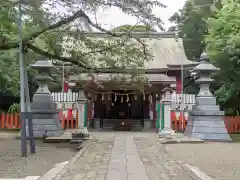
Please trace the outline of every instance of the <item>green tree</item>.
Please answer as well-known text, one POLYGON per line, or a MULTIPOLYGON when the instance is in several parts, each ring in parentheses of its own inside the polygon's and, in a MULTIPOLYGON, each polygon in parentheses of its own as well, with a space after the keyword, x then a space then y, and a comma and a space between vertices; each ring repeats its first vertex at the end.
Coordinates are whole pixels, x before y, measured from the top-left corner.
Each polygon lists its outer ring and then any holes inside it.
POLYGON ((215 93, 217 96, 219 101, 224 108, 233 108, 236 112, 240 112, 239 104, 240 100, 240 84, 239 80, 240 76, 240 31, 239 33, 240 25, 240 16, 239 12, 240 6, 239 1, 231 0, 233 1, 223 1, 222 8, 218 10, 216 9, 213 17, 209 19, 208 23, 209 29, 209 33, 206 37, 207 51, 210 56, 213 63, 217 65, 221 69, 216 79, 221 85, 219 89, 215 93))
MULTIPOLYGON (((43 58, 56 59, 65 62, 69 62, 75 65, 75 70, 79 72, 85 69, 95 70, 99 68, 106 68, 123 69, 130 66, 132 69, 143 65, 142 61, 149 59, 143 47, 136 44, 144 45, 139 39, 132 38, 129 33, 121 34, 105 29, 98 24, 96 20, 99 17, 90 18, 88 14, 96 14, 96 11, 101 8, 116 7, 120 8, 125 13, 138 17, 139 22, 149 27, 157 26, 162 29, 162 23, 161 19, 152 13, 152 8, 156 6, 161 7, 165 6, 157 1, 146 0, 142 1, 133 1, 115 0, 111 1, 97 0, 90 1, 68 0, 59 0, 55 1, 41 0, 36 1, 24 1, 24 15, 23 22, 24 32, 23 43, 25 56, 29 65, 34 60, 43 58), (103 32, 107 34, 107 39, 86 36, 87 31, 103 32), (131 45, 134 39, 136 45, 131 45), (61 12, 58 11, 60 8, 61 12)), ((17 57, 18 39, 18 32, 16 23, 18 16, 17 6, 18 0, 15 4, 10 1, 0 1, 0 59, 1 67, 0 74, 2 81, 2 89, 11 88, 11 91, 17 94, 19 89, 17 57)))
POLYGON ((195 60, 199 58, 201 54, 205 49, 205 46, 204 37, 207 33, 208 28, 206 20, 213 15, 212 8, 216 7, 219 8, 220 6, 220 0, 187 0, 183 8, 177 12, 172 15, 169 20, 174 23, 176 24, 176 26, 170 27, 169 31, 175 31, 177 26, 180 31, 180 35, 183 39, 183 41, 185 52, 189 60, 195 60))
MULTIPOLYGON (((184 49, 187 56, 189 60, 195 61, 199 59, 201 54, 206 48, 206 44, 204 40, 205 37, 208 33, 208 27, 207 20, 214 15, 214 9, 218 9, 221 8, 221 0, 187 0, 184 5, 184 7, 177 12, 172 15, 169 20, 176 25, 169 28, 169 31, 174 31, 178 30, 180 31, 179 35, 183 40, 184 49)), ((194 80, 190 75, 184 81, 184 88, 186 93, 197 93, 199 89, 194 80)))

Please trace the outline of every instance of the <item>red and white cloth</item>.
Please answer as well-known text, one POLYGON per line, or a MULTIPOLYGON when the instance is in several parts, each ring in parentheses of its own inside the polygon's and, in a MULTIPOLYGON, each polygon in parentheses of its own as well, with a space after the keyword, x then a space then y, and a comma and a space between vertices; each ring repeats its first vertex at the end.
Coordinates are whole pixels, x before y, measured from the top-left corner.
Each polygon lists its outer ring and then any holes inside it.
POLYGON ((68 92, 70 88, 69 83, 68 81, 64 81, 63 86, 63 92, 68 92))

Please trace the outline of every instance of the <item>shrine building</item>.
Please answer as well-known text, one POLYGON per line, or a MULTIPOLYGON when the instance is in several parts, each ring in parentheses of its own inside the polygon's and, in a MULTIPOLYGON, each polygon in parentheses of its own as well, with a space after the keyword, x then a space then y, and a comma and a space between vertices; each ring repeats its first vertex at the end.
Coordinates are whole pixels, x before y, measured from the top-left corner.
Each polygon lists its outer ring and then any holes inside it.
MULTIPOLYGON (((187 59, 183 46, 182 39, 176 37, 175 32, 162 32, 134 33, 133 31, 132 36, 142 38, 147 46, 152 56, 152 60, 144 62, 144 73, 141 75, 148 81, 139 88, 135 86, 131 79, 131 75, 127 73, 123 73, 108 69, 99 68, 100 71, 105 73, 89 72, 85 72, 78 75, 71 75, 68 77, 68 81, 75 83, 78 91, 84 91, 85 95, 88 100, 89 126, 96 129, 121 130, 121 125, 125 124, 126 130, 138 130, 155 128, 156 122, 156 102, 161 100, 162 94, 162 90, 166 87, 170 88, 174 91, 176 95, 181 94, 182 91, 181 72, 182 67, 185 75, 198 64, 187 59), (82 84, 86 84, 83 87, 82 84), (119 78, 114 78, 116 76, 119 78)), ((107 35, 103 33, 89 33, 88 35, 92 37, 104 38, 107 35)))

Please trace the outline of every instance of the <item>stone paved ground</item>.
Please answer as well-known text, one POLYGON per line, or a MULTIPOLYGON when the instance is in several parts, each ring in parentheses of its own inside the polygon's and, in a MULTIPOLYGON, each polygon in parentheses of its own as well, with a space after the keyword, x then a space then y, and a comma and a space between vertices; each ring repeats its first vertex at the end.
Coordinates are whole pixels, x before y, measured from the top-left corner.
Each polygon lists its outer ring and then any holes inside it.
POLYGON ((29 154, 28 158, 24 158, 20 157, 20 141, 12 138, 5 133, 5 136, 0 136, 0 178, 24 178, 27 176, 41 176, 52 168, 57 163, 63 162, 68 160, 76 153, 75 149, 76 145, 64 144, 47 144, 40 141, 36 141, 36 149, 37 153, 33 155, 29 154))
POLYGON ((140 156, 144 164, 149 177, 149 180, 190 180, 191 178, 188 173, 186 173, 182 166, 182 164, 180 164, 176 161, 168 154, 167 154, 165 150, 165 146, 151 139, 151 140, 147 138, 135 138, 135 142, 139 151, 140 156))
POLYGON ((61 178, 61 180, 136 180, 192 180, 188 173, 183 170, 181 166, 174 161, 165 151, 165 147, 157 143, 155 133, 139 133, 123 132, 105 133, 93 133, 94 139, 90 142, 91 146, 74 164, 70 165, 65 174, 61 178))
POLYGON ((95 138, 90 142, 91 144, 89 148, 74 164, 70 165, 66 172, 61 178, 63 180, 75 180, 94 179, 96 178, 100 180, 104 179, 107 172, 108 165, 110 157, 111 157, 111 153, 113 146, 113 137, 107 137, 105 138, 95 139, 95 138))
POLYGON ((207 174, 215 180, 240 180, 240 143, 212 143, 208 142, 203 144, 183 144, 167 145, 167 150, 170 155, 176 160, 180 160, 184 163, 190 164, 196 166, 207 174))

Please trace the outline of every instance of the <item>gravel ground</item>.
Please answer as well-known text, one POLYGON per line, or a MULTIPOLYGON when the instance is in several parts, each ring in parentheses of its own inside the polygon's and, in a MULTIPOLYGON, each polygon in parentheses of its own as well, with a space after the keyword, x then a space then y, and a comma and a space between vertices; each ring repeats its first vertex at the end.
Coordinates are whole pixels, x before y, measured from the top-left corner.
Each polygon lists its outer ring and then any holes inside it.
POLYGON ((240 180, 240 155, 239 151, 240 147, 240 143, 210 143, 199 144, 177 144, 167 145, 167 149, 168 153, 178 160, 184 163, 190 164, 196 166, 215 180, 240 180))
POLYGON ((54 167, 55 164, 69 160, 76 152, 75 149, 77 145, 68 144, 68 143, 47 144, 40 141, 36 141, 36 154, 33 155, 28 152, 28 157, 24 158, 20 157, 20 140, 10 139, 4 138, 0 138, 0 178, 23 178, 27 176, 41 176, 49 170, 54 167))

